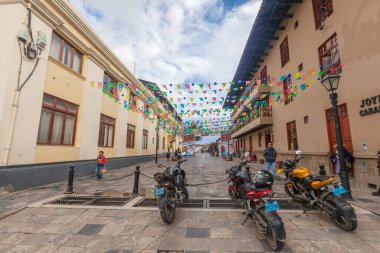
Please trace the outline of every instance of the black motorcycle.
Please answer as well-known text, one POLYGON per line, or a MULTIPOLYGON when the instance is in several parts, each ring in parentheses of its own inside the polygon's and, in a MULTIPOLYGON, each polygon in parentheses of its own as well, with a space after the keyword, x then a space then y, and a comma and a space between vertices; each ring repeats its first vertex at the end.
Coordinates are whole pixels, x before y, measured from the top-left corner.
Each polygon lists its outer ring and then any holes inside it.
POLYGON ((281 218, 277 212, 280 208, 277 202, 271 198, 273 194, 272 187, 274 180, 273 176, 270 172, 264 171, 260 171, 254 174, 252 179, 249 166, 245 166, 246 171, 242 171, 242 166, 247 163, 242 161, 238 166, 235 166, 225 172, 229 175, 229 182, 228 191, 232 199, 240 206, 244 205, 246 218, 242 224, 243 224, 249 219, 251 219, 259 233, 263 235, 269 247, 276 251, 280 251, 283 249, 286 236, 284 225, 281 218))
MULTIPOLYGON (((158 205, 160 213, 162 219, 165 223, 170 224, 174 221, 175 215, 175 209, 177 204, 180 203, 186 199, 188 199, 189 195, 186 185, 186 177, 185 170, 181 169, 180 164, 188 160, 178 160, 177 165, 171 166, 166 168, 164 172, 158 172, 154 174, 154 178, 157 183, 154 193, 158 200, 158 205)), ((161 164, 157 167, 161 168, 166 167, 161 164)))

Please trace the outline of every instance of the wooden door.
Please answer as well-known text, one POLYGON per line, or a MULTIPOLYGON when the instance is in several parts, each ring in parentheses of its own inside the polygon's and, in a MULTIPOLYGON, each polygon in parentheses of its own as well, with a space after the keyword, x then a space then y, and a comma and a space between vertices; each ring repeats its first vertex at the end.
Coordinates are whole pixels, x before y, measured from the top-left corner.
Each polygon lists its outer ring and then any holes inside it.
POLYGON ((251 156, 253 151, 252 148, 252 136, 253 135, 249 136, 249 150, 251 156))
MULTIPOLYGON (((343 104, 339 106, 338 107, 338 113, 340 122, 343 141, 343 142, 345 149, 352 153, 353 153, 353 148, 350 128, 349 119, 347 108, 347 104, 343 104)), ((334 151, 333 146, 338 143, 336 143, 336 135, 334 119, 332 107, 331 109, 326 110, 326 115, 328 132, 329 144, 331 153, 332 152, 334 151)), ((349 176, 353 177, 354 175, 353 170, 349 171, 347 172, 349 172, 349 176)), ((335 173, 335 168, 333 165, 333 171, 331 172, 335 173)))
POLYGON ((267 147, 269 142, 272 142, 271 137, 271 131, 269 128, 267 131, 266 129, 264 133, 265 135, 265 147, 267 147))

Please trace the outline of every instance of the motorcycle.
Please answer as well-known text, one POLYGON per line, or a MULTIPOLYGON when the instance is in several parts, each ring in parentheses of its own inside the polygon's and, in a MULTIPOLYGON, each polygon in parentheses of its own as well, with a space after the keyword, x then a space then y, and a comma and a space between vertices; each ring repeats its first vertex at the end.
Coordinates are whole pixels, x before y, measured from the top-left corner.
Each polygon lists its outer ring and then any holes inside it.
MULTIPOLYGON (((177 165, 171 166, 166 168, 164 172, 158 172, 154 174, 154 178, 157 183, 154 190, 154 194, 157 198, 158 205, 160 213, 162 219, 165 223, 170 224, 174 221, 175 215, 175 211, 176 205, 180 203, 189 198, 189 194, 186 185, 186 175, 185 170, 181 169, 180 164, 188 160, 178 160, 177 165)), ((161 164, 157 166, 160 168, 164 168, 164 165, 161 164)))
POLYGON ((242 214, 247 216, 242 223, 242 225, 250 218, 260 234, 264 236, 269 247, 275 251, 281 251, 284 247, 286 235, 283 221, 276 211, 280 209, 278 202, 271 199, 273 194, 272 187, 274 180, 273 176, 270 172, 264 171, 260 171, 254 175, 252 181, 250 169, 248 165, 245 167, 246 171, 242 171, 242 166, 246 165, 247 161, 243 161, 238 165, 226 170, 226 172, 229 176, 229 185, 228 190, 231 197, 237 203, 245 208, 245 212, 242 214))
MULTIPOLYGON (((340 195, 346 193, 345 188, 339 183, 334 182, 334 177, 321 174, 322 175, 311 175, 309 171, 306 167, 300 167, 296 168, 298 162, 305 157, 298 157, 302 152, 297 150, 294 161, 289 160, 285 161, 285 174, 286 178, 285 185, 285 191, 292 199, 306 207, 309 211, 312 207, 317 207, 328 214, 329 216, 338 226, 347 231, 354 231, 357 227, 357 220, 355 212, 351 205, 340 195)), ((320 165, 320 171, 324 172, 324 165, 320 165)))

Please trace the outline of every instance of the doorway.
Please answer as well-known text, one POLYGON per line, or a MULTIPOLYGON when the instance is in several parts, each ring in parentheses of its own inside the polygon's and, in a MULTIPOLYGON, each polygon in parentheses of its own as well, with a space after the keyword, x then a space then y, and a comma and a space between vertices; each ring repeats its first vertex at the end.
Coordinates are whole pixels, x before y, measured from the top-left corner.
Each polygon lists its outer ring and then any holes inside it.
POLYGON ((250 135, 249 138, 249 147, 250 157, 253 153, 252 144, 252 135, 250 135))
MULTIPOLYGON (((338 110, 339 120, 340 121, 342 134, 343 142, 345 149, 351 153, 353 153, 353 149, 351 133, 350 128, 348 112, 346 103, 338 106, 338 110)), ((333 111, 331 107, 330 109, 326 110, 326 116, 328 132, 329 144, 330 152, 333 152, 333 147, 336 143, 336 136, 334 118, 333 111)), ((352 168, 348 170, 348 174, 350 177, 354 177, 354 169, 352 168)), ((336 173, 335 167, 336 166, 332 165, 332 173, 336 173)))
POLYGON ((268 147, 268 143, 271 142, 272 142, 271 133, 271 129, 268 129, 264 131, 265 147, 268 147))

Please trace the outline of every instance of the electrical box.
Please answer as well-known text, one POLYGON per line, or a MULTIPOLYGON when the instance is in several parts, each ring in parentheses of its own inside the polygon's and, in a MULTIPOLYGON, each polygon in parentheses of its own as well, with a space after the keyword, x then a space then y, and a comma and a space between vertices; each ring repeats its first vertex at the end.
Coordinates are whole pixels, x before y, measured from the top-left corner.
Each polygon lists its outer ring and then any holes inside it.
POLYGON ((19 30, 18 35, 19 36, 17 36, 19 40, 25 43, 28 39, 29 37, 28 31, 26 30, 21 30, 23 29, 19 30))
POLYGON ((38 31, 37 40, 37 47, 42 50, 43 49, 46 47, 47 42, 47 38, 44 32, 40 31, 38 31))

